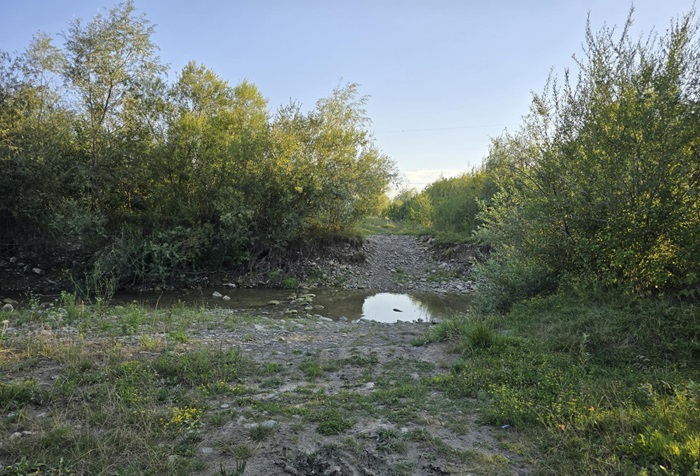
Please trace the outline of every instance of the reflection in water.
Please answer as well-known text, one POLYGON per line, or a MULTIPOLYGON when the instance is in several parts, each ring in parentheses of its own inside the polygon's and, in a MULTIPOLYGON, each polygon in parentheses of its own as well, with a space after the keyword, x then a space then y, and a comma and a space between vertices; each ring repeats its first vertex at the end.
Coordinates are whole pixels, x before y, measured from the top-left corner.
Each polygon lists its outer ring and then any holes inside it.
POLYGON ((428 321, 432 318, 429 308, 418 299, 409 295, 403 294, 380 293, 366 298, 362 307, 362 319, 371 320, 382 322, 413 321, 421 320, 428 321))

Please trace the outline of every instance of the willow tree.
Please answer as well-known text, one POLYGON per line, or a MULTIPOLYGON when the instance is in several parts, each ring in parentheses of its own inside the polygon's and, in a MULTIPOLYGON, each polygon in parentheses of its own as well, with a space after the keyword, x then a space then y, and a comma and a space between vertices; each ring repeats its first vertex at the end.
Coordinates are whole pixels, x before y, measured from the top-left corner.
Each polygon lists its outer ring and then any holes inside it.
POLYGON ((533 105, 520 132, 495 141, 491 156, 492 168, 500 172, 502 191, 497 195, 494 205, 484 213, 485 231, 499 248, 499 257, 490 264, 484 289, 492 289, 507 301, 554 286, 563 279, 583 279, 604 286, 621 286, 640 293, 680 292, 695 293, 700 282, 700 111, 700 66, 698 26, 693 12, 673 21, 666 34, 633 40, 630 33, 632 12, 620 34, 607 26, 596 32, 587 27, 584 55, 578 62, 578 75, 567 73, 561 86, 553 77, 542 94, 533 97, 533 105), (521 268, 521 280, 513 278, 521 268))
POLYGON ((130 113, 134 108, 127 107, 144 95, 148 88, 165 69, 160 63, 156 53, 157 48, 151 38, 153 27, 144 15, 136 15, 134 3, 130 0, 114 7, 104 15, 98 14, 86 25, 79 19, 74 20, 64 37, 67 65, 64 71, 65 78, 76 98, 74 107, 80 115, 80 122, 78 126, 78 139, 85 152, 92 196, 100 212, 117 208, 122 204, 131 202, 127 196, 131 185, 141 172, 141 163, 132 148, 134 136, 127 131, 138 126, 130 113))

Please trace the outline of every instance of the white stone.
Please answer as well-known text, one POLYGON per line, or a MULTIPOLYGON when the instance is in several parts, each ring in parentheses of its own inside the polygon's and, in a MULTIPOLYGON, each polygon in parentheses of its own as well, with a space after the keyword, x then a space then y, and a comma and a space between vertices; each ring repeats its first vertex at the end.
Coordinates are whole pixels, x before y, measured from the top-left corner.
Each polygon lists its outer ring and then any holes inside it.
POLYGON ((222 294, 217 291, 216 291, 211 295, 215 298, 222 298, 223 296, 222 294))

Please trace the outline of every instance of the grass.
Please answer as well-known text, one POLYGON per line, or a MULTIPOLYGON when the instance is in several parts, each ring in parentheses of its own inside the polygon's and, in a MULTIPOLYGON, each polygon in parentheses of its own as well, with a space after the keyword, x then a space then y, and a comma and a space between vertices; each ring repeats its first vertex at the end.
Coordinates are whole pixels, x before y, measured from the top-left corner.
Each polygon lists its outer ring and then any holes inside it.
POLYGON ((441 323, 431 334, 430 340, 451 340, 463 357, 454 365, 450 375, 435 378, 434 382, 453 395, 479 399, 486 422, 524 435, 538 474, 572 474, 699 475, 700 441, 700 310, 695 306, 664 302, 638 301, 607 296, 594 299, 562 294, 518 304, 506 317, 488 319, 464 318, 441 323))

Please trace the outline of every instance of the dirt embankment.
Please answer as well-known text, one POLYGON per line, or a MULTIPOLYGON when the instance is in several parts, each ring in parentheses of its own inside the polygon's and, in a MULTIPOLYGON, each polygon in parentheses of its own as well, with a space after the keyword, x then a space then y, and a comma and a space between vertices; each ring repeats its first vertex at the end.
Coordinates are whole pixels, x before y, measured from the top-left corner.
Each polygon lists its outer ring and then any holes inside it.
MULTIPOLYGON (((340 287, 350 289, 365 289, 389 292, 405 292, 468 293, 474 288, 470 276, 470 268, 477 262, 484 259, 484 250, 474 245, 456 245, 445 247, 433 246, 431 238, 399 235, 372 235, 362 242, 336 241, 291 252, 282 259, 278 257, 274 263, 258 262, 253 271, 242 273, 237 270, 226 270, 215 273, 204 272, 187 275, 181 282, 160 284, 161 288, 170 289, 219 286, 223 283, 234 283, 243 287, 279 287, 285 278, 293 278, 297 283, 311 288, 324 287, 340 287)), ((71 270, 47 263, 36 262, 30 256, 0 256, 0 298, 3 291, 14 293, 54 293, 72 288, 81 277, 72 275, 71 270)))

